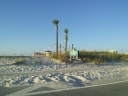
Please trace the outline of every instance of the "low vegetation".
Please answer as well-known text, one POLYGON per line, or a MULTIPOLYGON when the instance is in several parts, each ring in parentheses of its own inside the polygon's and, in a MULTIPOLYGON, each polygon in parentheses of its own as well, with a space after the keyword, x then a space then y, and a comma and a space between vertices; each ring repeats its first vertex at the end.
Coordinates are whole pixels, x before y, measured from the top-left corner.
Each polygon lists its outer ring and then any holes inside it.
POLYGON ((20 58, 16 58, 13 64, 16 65, 23 64, 27 63, 26 62, 25 58, 21 57, 20 58))
POLYGON ((84 62, 92 62, 96 64, 102 63, 113 62, 117 62, 121 61, 128 62, 128 55, 124 54, 111 53, 103 51, 89 51, 81 50, 79 56, 84 62))
POLYGON ((69 52, 65 52, 67 53, 59 53, 58 56, 55 54, 50 55, 49 57, 52 58, 60 60, 62 62, 68 62, 68 59, 66 58, 69 58, 69 52))
MULTIPOLYGON (((101 64, 105 64, 109 62, 118 62, 122 61, 124 62, 128 62, 128 54, 121 54, 115 53, 111 53, 104 51, 88 51, 82 50, 80 51, 79 52, 79 60, 80 58, 83 62, 88 63, 101 64)), ((69 58, 70 58, 69 53, 70 52, 65 52, 67 53, 60 53, 59 52, 58 57, 55 53, 50 55, 49 58, 52 58, 60 60, 62 62, 70 63, 69 58)), ((27 60, 25 58, 29 56, 24 57, 26 56, 0 56, 0 58, 14 58, 14 63, 12 64, 17 65, 22 64, 26 64, 27 60)), ((42 62, 40 60, 36 59, 35 58, 34 64, 42 64, 42 62)))
MULTIPOLYGON (((117 62, 121 61, 128 62, 128 55, 124 54, 111 53, 103 51, 88 51, 83 50, 79 51, 79 60, 80 58, 83 62, 90 63, 101 64, 99 63, 106 64, 108 62, 117 62)), ((64 53, 58 54, 58 58, 56 54, 52 54, 50 57, 50 58, 54 58, 60 60, 62 62, 68 62, 68 59, 66 58, 69 58, 69 52, 65 53, 67 54, 64 53)))

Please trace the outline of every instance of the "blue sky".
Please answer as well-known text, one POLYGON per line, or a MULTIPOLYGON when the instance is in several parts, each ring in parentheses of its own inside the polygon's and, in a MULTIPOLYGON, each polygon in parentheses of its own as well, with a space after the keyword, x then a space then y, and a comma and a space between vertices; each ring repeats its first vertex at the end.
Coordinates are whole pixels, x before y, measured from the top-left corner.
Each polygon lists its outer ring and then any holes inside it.
POLYGON ((69 29, 68 38, 68 48, 71 48, 71 45, 74 44, 74 47, 79 50, 83 49, 88 50, 109 50, 114 49, 120 52, 120 53, 124 52, 128 52, 128 42, 127 44, 128 38, 127 40, 128 34, 128 0, 0 0, 0 55, 15 55, 13 54, 20 55, 31 55, 33 51, 34 52, 45 52, 43 51, 50 50, 55 51, 56 33, 55 29, 55 25, 52 23, 53 19, 59 19, 59 42, 63 47, 64 45, 64 29, 67 28, 69 29))

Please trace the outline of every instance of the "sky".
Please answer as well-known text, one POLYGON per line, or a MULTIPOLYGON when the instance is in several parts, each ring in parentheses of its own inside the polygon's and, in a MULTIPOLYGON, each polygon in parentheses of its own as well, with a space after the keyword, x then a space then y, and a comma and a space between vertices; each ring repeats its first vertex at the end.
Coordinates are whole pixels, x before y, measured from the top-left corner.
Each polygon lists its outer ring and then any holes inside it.
POLYGON ((95 50, 100 51, 104 51, 113 49, 118 51, 120 53, 128 52, 128 42, 127 44, 128 38, 127 40, 128 34, 128 0, 0 0, 0 55, 5 55, 9 56, 14 55, 23 55, 28 56, 32 54, 34 52, 43 52, 47 50, 55 51, 56 49, 56 32, 55 25, 51 22, 55 19, 59 19, 58 30, 58 44, 62 44, 62 49, 60 50, 65 50, 63 49, 64 43, 64 28, 68 28, 69 32, 68 33, 68 43, 67 41, 68 50, 70 50, 73 43, 75 49, 79 50, 86 49, 84 50, 90 51, 95 50))

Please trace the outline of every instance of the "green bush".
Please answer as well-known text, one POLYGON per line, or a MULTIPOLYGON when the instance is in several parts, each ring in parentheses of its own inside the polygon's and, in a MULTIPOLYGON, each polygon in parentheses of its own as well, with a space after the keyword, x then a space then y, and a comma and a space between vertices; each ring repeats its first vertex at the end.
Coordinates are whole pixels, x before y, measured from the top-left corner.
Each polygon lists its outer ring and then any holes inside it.
MULTIPOLYGON (((111 62, 116 61, 114 62, 123 61, 128 62, 128 55, 123 54, 111 53, 104 51, 88 51, 83 50, 79 51, 79 60, 80 58, 83 62, 92 63, 92 62, 96 64, 101 64, 99 63, 104 64, 102 63, 106 64, 107 62, 111 62)), ((58 57, 56 54, 52 54, 50 57, 50 58, 54 58, 60 60, 62 62, 68 62, 67 59, 68 57, 69 59, 69 52, 65 53, 58 54, 58 57)))
POLYGON ((79 56, 79 58, 83 60, 85 62, 91 63, 92 62, 96 64, 103 63, 111 62, 112 61, 116 61, 116 62, 120 61, 124 61, 128 62, 128 55, 120 54, 111 53, 103 51, 89 51, 81 50, 79 56))
POLYGON ((128 55, 124 54, 123 56, 122 54, 121 60, 127 62, 128 62, 128 55))
POLYGON ((38 60, 35 60, 34 64, 42 64, 42 62, 38 60))
POLYGON ((23 58, 19 58, 15 60, 13 64, 14 64, 14 65, 25 64, 26 60, 23 58))
POLYGON ((58 56, 56 54, 52 54, 48 57, 53 58, 60 60, 62 62, 68 62, 67 58, 69 57, 69 52, 65 52, 67 53, 59 53, 58 56))

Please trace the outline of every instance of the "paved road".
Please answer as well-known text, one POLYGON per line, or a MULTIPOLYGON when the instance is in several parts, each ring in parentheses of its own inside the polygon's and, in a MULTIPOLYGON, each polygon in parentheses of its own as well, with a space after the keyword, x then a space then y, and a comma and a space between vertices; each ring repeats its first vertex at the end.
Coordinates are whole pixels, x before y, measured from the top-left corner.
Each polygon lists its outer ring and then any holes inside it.
POLYGON ((70 90, 60 91, 56 92, 55 89, 53 89, 46 87, 41 86, 43 87, 40 86, 42 85, 38 86, 33 86, 35 85, 27 86, 13 87, 9 88, 5 87, 0 87, 0 96, 7 96, 5 95, 10 96, 128 96, 128 82, 121 82, 123 83, 118 83, 114 84, 106 85, 91 87, 76 89, 70 90), (34 91, 33 89, 34 87, 35 89, 34 91), (31 91, 32 88, 33 91, 31 91), (24 92, 25 90, 26 92, 26 93, 24 92), (41 93, 43 94, 38 94, 41 93))

